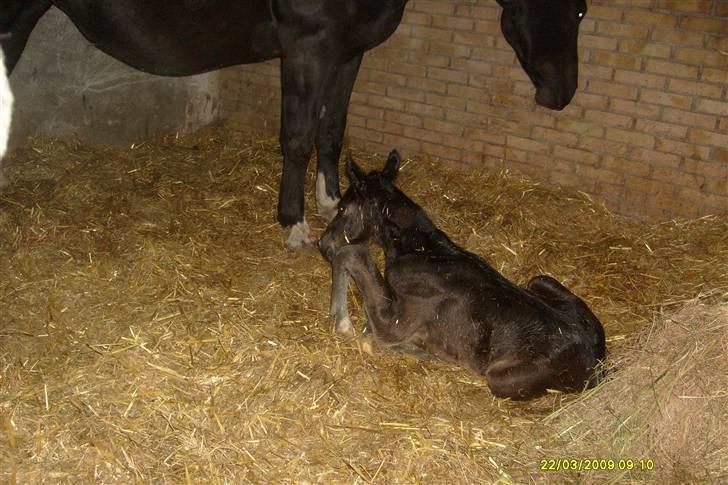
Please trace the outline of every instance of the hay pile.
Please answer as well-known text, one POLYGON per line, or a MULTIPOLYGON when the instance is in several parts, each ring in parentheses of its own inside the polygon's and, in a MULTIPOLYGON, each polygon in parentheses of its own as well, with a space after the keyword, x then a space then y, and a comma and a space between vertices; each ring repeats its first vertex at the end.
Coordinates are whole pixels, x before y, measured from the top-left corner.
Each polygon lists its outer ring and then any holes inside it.
POLYGON ((652 325, 643 329, 627 350, 612 359, 613 375, 609 381, 547 417, 544 422, 554 431, 553 440, 540 447, 541 456, 563 456, 593 458, 624 457, 625 463, 615 463, 613 471, 582 472, 581 481, 600 483, 629 476, 669 483, 719 483, 728 479, 728 437, 725 432, 728 419, 728 304, 709 306, 692 301, 677 312, 659 317, 652 325))
MULTIPOLYGON (((132 147, 95 149, 76 142, 34 140, 5 162, 14 186, 0 194, 0 477, 3 482, 112 482, 145 481, 312 483, 482 482, 542 480, 538 460, 568 453, 586 457, 626 458, 628 437, 619 434, 598 442, 583 418, 590 402, 608 403, 612 392, 634 392, 634 407, 645 405, 638 368, 656 353, 637 336, 661 313, 674 311, 696 298, 715 308, 728 297, 728 219, 724 216, 646 226, 617 218, 583 194, 548 188, 509 173, 462 174, 421 160, 408 161, 401 172, 399 185, 430 212, 434 220, 460 244, 482 255, 507 276, 522 283, 538 272, 551 274, 586 299, 605 325, 612 357, 620 367, 613 381, 585 396, 552 395, 527 404, 494 400, 483 381, 454 366, 383 353, 373 358, 361 352, 357 343, 334 336, 328 314, 330 271, 315 252, 287 253, 274 216, 281 159, 274 139, 252 142, 213 128, 185 138, 168 137, 132 147)), ((672 454, 640 449, 659 439, 636 430, 629 443, 675 477, 716 476, 705 455, 703 464, 677 462, 672 454)), ((691 403, 719 404, 724 396, 707 390, 691 403)), ((364 166, 380 167, 384 158, 354 153, 364 166)), ((585 480, 591 475, 560 474, 557 479, 585 480)), ((610 413, 615 424, 631 406, 610 413)), ((322 230, 325 222, 309 215, 313 228, 322 230)), ((312 194, 314 179, 310 174, 306 194, 312 194)), ((669 373, 659 382, 678 382, 669 373)), ((725 435, 724 419, 715 427, 725 435)), ((355 304, 352 315, 364 316, 355 304)))

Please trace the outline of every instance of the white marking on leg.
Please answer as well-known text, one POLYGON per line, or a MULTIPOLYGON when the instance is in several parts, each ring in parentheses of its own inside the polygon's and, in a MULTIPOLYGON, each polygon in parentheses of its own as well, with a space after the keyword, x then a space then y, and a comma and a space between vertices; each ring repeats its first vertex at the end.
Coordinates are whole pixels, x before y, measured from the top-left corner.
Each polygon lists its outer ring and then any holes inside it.
POLYGON ((330 221, 335 217, 339 200, 338 198, 330 197, 326 191, 326 182, 323 173, 319 172, 317 176, 316 185, 316 198, 318 213, 330 221))
POLYGON ((288 235, 286 241, 286 246, 292 250, 298 250, 313 243, 315 239, 311 232, 310 227, 304 217, 303 221, 287 228, 288 235))
POLYGON ((336 331, 341 334, 351 339, 354 335, 354 331, 352 323, 348 315, 342 318, 337 320, 336 325, 336 331))
POLYGON ((0 187, 7 186, 9 182, 2 172, 2 160, 6 152, 7 148, 11 122, 13 105, 13 96, 7 76, 2 48, 0 48, 0 187))

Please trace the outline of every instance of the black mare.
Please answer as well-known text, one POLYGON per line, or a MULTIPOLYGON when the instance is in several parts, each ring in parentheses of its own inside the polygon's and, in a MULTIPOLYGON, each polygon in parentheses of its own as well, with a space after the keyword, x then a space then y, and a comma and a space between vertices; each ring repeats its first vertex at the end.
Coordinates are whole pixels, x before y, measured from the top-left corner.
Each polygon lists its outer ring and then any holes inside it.
POLYGON ((525 399, 542 395, 549 389, 571 392, 595 385, 601 378, 601 363, 606 355, 604 331, 601 324, 584 302, 553 278, 544 275, 533 277, 524 289, 510 282, 481 258, 459 247, 434 225, 425 212, 393 184, 400 165, 399 155, 393 150, 384 170, 364 174, 351 158, 346 162, 350 186, 339 203, 339 210, 319 241, 320 251, 332 264, 331 314, 335 317, 337 331, 351 337, 353 332, 347 305, 347 288, 351 277, 361 293, 370 329, 376 343, 418 355, 429 354, 458 364, 485 378, 494 396, 525 399), (381 274, 367 248, 368 243, 379 244, 385 251, 385 273, 381 274))
MULTIPOLYGON (((317 147, 317 202, 319 213, 332 218, 340 195, 337 167, 340 154, 349 100, 363 53, 386 40, 399 25, 407 0, 14 0, 2 0, 0 11, 0 32, 12 33, 11 39, 2 41, 9 72, 15 66, 36 23, 51 6, 60 7, 94 46, 127 64, 154 75, 184 76, 238 64, 253 63, 275 58, 281 58, 282 99, 280 141, 283 154, 283 174, 279 193, 278 220, 288 231, 288 247, 295 248, 311 241, 310 229, 304 218, 304 177, 313 148, 317 147)), ((501 25, 503 33, 536 88, 535 102, 551 109, 562 109, 570 102, 577 87, 578 73, 577 38, 579 24, 586 11, 586 0, 496 0, 502 8, 501 25)))

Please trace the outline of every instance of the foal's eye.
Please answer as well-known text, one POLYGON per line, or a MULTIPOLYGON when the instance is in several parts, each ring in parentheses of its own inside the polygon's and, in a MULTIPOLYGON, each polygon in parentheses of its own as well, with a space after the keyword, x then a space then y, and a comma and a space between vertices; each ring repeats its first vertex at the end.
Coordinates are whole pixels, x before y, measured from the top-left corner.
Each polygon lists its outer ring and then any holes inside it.
POLYGON ((577 17, 578 20, 582 20, 584 18, 585 14, 585 12, 580 12, 582 11, 578 12, 577 17))
POLYGON ((340 214, 344 212, 346 208, 344 207, 346 206, 339 206, 338 209, 338 211, 340 214))

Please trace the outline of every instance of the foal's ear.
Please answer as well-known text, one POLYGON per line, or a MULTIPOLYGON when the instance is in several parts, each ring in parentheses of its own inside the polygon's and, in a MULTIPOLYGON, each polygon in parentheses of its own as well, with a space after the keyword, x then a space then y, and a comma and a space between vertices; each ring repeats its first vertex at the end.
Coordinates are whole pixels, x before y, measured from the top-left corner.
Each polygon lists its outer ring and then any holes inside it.
POLYGON ((365 177, 365 173, 353 159, 351 151, 349 151, 346 164, 346 174, 349 179, 351 185, 356 187, 360 185, 365 177))
POLYGON ((400 166, 401 161, 401 157, 397 150, 393 149, 390 153, 388 157, 387 163, 382 171, 383 176, 389 180, 394 181, 398 173, 400 166))

